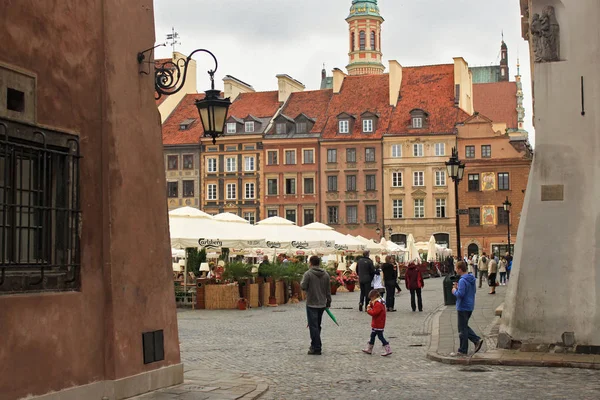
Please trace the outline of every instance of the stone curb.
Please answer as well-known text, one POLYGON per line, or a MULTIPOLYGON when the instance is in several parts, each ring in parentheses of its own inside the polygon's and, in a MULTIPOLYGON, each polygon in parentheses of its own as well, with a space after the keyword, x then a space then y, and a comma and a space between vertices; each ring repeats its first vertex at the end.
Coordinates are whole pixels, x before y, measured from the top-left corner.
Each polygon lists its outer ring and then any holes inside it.
POLYGON ((477 357, 470 358, 468 357, 462 358, 452 357, 441 355, 435 352, 427 352, 427 358, 431 360, 447 364, 456 365, 485 365, 508 366, 542 367, 569 368, 600 370, 600 363, 579 362, 555 360, 526 360, 515 358, 511 358, 501 354, 496 357, 490 357, 491 353, 483 353, 487 356, 483 358, 477 357))
MULTIPOLYGON (((505 353, 501 350, 494 350, 494 352, 486 352, 474 357, 452 357, 445 355, 438 354, 439 336, 439 319, 445 308, 443 308, 434 315, 432 323, 432 328, 430 344, 426 357, 430 360, 452 365, 483 365, 506 366, 546 367, 561 368, 571 368, 600 370, 600 363, 580 362, 574 361, 554 360, 550 359, 528 360, 515 357, 511 358, 509 353, 505 353)), ((533 354, 527 353, 523 352, 523 354, 533 354)), ((538 355, 543 353, 534 353, 538 355)))
POLYGON ((262 382, 264 383, 258 383, 256 389, 253 391, 239 398, 239 399, 244 400, 252 400, 259 399, 263 394, 267 392, 269 388, 269 384, 262 382))

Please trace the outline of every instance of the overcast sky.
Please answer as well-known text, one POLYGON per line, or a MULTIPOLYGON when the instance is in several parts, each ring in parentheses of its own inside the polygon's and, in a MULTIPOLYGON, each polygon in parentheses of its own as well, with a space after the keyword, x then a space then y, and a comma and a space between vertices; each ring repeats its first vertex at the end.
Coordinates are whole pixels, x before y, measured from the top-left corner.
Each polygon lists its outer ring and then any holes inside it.
MULTIPOLYGON (((210 49, 219 61, 216 86, 222 88, 222 76, 229 74, 250 84, 258 91, 277 90, 276 74, 288 74, 306 85, 307 90, 319 89, 321 70, 324 62, 329 76, 334 67, 344 69, 348 62, 348 26, 346 20, 352 0, 155 0, 156 43, 164 42, 172 27, 179 33, 181 44, 175 48, 186 55, 196 48, 210 49)), ((379 0, 378 4, 384 20, 381 43, 385 66, 391 58, 406 66, 452 63, 452 57, 463 56, 470 66, 499 65, 501 33, 509 48, 510 75, 512 81, 516 72, 517 55, 520 59, 524 85, 526 114, 525 121, 533 145, 535 140, 531 123, 531 93, 528 45, 521 37, 519 0, 379 0)), ((209 89, 207 70, 212 68, 212 60, 205 55, 199 54, 194 56, 198 64, 198 91, 209 89)), ((161 47, 156 50, 156 58, 169 57, 171 47, 161 47)))

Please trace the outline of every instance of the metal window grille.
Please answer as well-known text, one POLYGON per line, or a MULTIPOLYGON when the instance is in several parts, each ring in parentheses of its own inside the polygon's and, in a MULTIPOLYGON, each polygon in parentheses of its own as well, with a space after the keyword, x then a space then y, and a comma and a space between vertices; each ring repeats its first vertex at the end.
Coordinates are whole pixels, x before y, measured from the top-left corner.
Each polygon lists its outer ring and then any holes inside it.
POLYGON ((71 291, 80 289, 80 245, 79 150, 78 137, 67 134, 0 119, 0 294, 53 291, 71 291))

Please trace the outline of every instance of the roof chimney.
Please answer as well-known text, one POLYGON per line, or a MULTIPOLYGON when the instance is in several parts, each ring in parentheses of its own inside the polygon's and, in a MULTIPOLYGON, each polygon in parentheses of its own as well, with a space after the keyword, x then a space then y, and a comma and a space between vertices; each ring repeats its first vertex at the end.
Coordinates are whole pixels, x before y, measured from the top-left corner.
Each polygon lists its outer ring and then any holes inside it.
POLYGON ((390 106, 396 107, 400 96, 400 92, 402 81, 402 66, 395 60, 389 60, 389 96, 390 106))
POLYGON ((224 97, 227 98, 229 97, 232 102, 237 98, 240 93, 255 92, 255 89, 250 85, 230 75, 226 75, 223 79, 224 85, 224 97))
POLYGON ((276 76, 278 80, 278 92, 279 90, 278 100, 283 103, 286 102, 290 95, 295 92, 299 92, 304 91, 305 87, 302 83, 285 74, 280 74, 276 76))
POLYGON ((336 94, 340 93, 343 82, 346 76, 346 75, 343 71, 338 68, 334 68, 333 71, 333 93, 336 94))
POLYGON ((454 60, 454 74, 455 94, 459 109, 460 108, 468 114, 472 116, 474 109, 473 105, 472 86, 472 74, 468 67, 468 63, 461 57, 456 57, 454 60))

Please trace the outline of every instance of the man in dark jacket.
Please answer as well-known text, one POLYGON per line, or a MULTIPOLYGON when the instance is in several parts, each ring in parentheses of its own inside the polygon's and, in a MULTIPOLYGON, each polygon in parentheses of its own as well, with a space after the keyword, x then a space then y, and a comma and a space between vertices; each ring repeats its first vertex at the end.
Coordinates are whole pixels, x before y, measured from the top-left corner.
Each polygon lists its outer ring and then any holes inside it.
POLYGON ((369 301, 368 295, 371 289, 372 289, 371 284, 375 275, 375 270, 374 265, 372 261, 369 257, 369 250, 363 252, 363 256, 357 259, 357 263, 356 272, 359 278, 360 294, 359 311, 363 311, 363 304, 365 307, 365 311, 367 305, 369 301))
POLYGON ((321 355, 322 345, 320 335, 323 314, 326 308, 329 308, 331 304, 331 293, 330 278, 328 273, 320 268, 320 259, 316 255, 309 258, 310 269, 304 275, 301 284, 302 290, 306 292, 306 301, 307 317, 311 340, 311 345, 308 352, 309 355, 321 355))
POLYGON ((410 265, 409 265, 405 274, 405 282, 406 288, 410 291, 411 297, 411 307, 413 312, 416 312, 415 295, 416 294, 418 302, 418 306, 419 312, 423 312, 423 308, 421 290, 424 286, 424 283, 422 275, 416 264, 412 261, 410 265))

